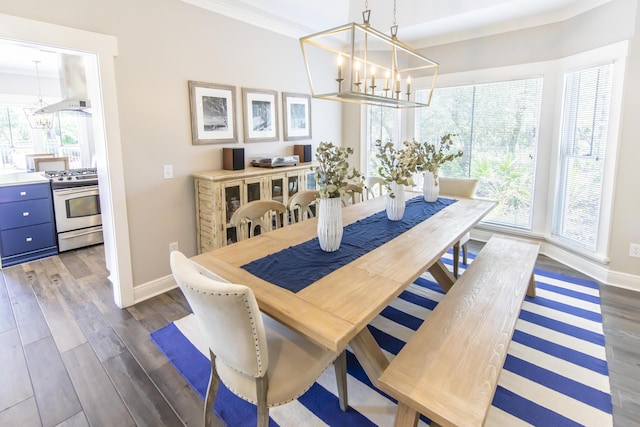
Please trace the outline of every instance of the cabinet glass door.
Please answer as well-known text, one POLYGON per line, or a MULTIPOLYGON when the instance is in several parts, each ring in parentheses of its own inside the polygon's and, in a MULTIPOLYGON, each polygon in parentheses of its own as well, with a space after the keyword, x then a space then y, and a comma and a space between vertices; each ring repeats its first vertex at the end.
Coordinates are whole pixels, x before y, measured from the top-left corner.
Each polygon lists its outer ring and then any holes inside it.
POLYGON ((237 236, 235 227, 229 227, 229 222, 233 214, 241 205, 242 196, 240 183, 230 183, 224 186, 225 216, 225 222, 226 238, 227 244, 229 244, 237 241, 237 236))
POLYGON ((315 177, 314 173, 307 173, 306 178, 307 186, 306 186, 308 190, 316 190, 316 184, 315 177))
POLYGON ((290 198, 299 191, 300 176, 296 175, 294 176, 288 176, 287 181, 288 179, 288 198, 290 198))
POLYGON ((284 203, 284 191, 283 187, 284 181, 284 177, 277 177, 279 178, 274 177, 271 181, 271 199, 284 203))
POLYGON ((225 200, 226 216, 226 221, 229 222, 234 212, 239 208, 241 204, 241 199, 240 186, 238 183, 237 185, 227 186, 224 189, 225 200))
POLYGON ((261 183, 262 182, 259 181, 255 182, 247 182, 246 188, 247 190, 247 202, 249 202, 262 199, 261 194, 261 183))

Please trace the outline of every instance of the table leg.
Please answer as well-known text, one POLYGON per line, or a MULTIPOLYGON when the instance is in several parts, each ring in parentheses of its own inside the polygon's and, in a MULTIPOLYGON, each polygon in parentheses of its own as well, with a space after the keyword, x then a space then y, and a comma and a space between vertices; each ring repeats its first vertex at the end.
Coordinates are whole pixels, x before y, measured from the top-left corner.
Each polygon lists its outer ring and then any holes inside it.
POLYGON ((535 277, 533 273, 532 274, 527 292, 527 296, 532 297, 536 297, 536 286, 535 277))
MULTIPOLYGON (((416 427, 419 419, 419 414, 415 410, 411 408, 407 405, 401 402, 398 402, 394 427, 416 427)), ((433 422, 431 425, 434 426, 433 422)))
POLYGON ((455 282, 456 279, 451 273, 441 260, 439 260, 430 267, 429 266, 429 271, 434 278, 445 292, 448 292, 455 282))
POLYGON ((364 327, 350 343, 350 346, 371 382, 377 387, 379 378, 390 363, 375 340, 368 327, 364 327))

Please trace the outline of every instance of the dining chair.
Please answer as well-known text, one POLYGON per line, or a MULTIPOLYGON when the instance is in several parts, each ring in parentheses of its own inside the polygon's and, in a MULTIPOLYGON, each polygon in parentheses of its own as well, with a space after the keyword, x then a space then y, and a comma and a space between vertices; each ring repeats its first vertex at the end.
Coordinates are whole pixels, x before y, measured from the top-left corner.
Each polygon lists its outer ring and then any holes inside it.
POLYGON ((211 374, 205 399, 204 426, 210 426, 213 419, 213 409, 220 381, 233 393, 245 400, 257 405, 257 427, 267 427, 269 422, 269 407, 278 406, 294 400, 308 390, 329 365, 333 363, 337 379, 340 407, 345 412, 348 407, 346 376, 346 354, 344 349, 340 354, 320 347, 299 334, 259 311, 258 304, 250 287, 228 283, 213 273, 199 266, 179 251, 173 251, 170 256, 170 266, 175 279, 192 309, 210 354, 211 374))
POLYGON ((354 204, 358 203, 362 201, 363 193, 363 187, 355 184, 347 184, 344 188, 344 193, 342 197, 342 201, 343 207, 345 207, 350 204, 354 204))
POLYGON ((365 195, 366 199, 374 198, 383 194, 384 184, 384 179, 380 177, 374 176, 370 176, 365 179, 364 184, 365 195))
POLYGON ((316 216, 317 210, 316 202, 319 196, 319 190, 303 190, 298 192, 289 199, 288 204, 288 209, 291 215, 292 222, 304 221, 308 218, 312 218, 316 216))
POLYGON ((256 200, 242 205, 235 211, 230 219, 230 225, 236 228, 238 241, 255 236, 258 229, 259 233, 269 232, 273 229, 275 218, 275 228, 279 228, 283 226, 283 216, 286 215, 286 208, 283 203, 273 200, 256 200))
MULTIPOLYGON (((478 179, 452 178, 448 178, 440 176, 438 179, 439 183, 439 194, 445 196, 470 198, 474 197, 478 183, 478 179)), ((460 249, 462 247, 463 263, 467 265, 468 258, 467 243, 470 239, 470 232, 467 232, 453 247, 453 274, 456 278, 458 277, 460 249)))

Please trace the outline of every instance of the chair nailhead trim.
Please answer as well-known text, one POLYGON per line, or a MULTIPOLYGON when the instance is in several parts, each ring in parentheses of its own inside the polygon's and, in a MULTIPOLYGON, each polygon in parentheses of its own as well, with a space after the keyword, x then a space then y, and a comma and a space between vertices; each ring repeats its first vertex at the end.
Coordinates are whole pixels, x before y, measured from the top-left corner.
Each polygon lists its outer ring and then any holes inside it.
POLYGON ((249 316, 254 341, 254 345, 256 354, 256 361, 258 365, 258 371, 264 376, 266 373, 266 368, 264 368, 260 350, 257 329, 255 318, 252 316, 248 299, 245 293, 240 293, 236 292, 232 293, 220 293, 203 291, 199 289, 196 289, 190 286, 184 285, 188 288, 198 293, 201 293, 205 295, 220 296, 222 297, 227 296, 242 296, 244 300, 246 309, 249 316))

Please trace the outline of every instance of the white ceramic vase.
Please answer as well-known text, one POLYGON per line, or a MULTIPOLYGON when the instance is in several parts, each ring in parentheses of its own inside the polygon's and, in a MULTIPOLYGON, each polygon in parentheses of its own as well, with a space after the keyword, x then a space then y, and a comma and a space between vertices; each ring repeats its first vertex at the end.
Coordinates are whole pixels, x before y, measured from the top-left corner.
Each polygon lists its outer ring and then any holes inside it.
POLYGON ((342 208, 342 202, 340 197, 334 198, 320 198, 319 201, 318 213, 317 232, 319 243, 322 250, 326 252, 333 252, 339 249, 343 233, 342 208))
POLYGON ((438 178, 434 178, 434 174, 429 171, 425 171, 424 173, 423 192, 424 200, 428 202, 434 202, 438 199, 439 191, 438 178))
POLYGON ((401 220, 404 214, 405 208, 405 196, 404 185, 400 185, 395 182, 390 182, 390 191, 387 192, 386 197, 386 213, 389 220, 396 221, 401 220))

